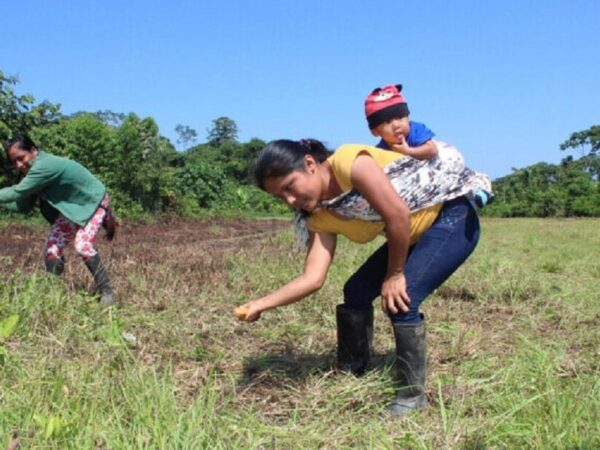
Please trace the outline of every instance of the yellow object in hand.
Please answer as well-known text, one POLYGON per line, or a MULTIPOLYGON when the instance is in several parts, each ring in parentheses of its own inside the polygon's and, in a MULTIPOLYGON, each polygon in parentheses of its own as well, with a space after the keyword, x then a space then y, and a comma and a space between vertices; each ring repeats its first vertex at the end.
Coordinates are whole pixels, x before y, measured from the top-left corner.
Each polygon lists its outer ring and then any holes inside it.
POLYGON ((249 312, 249 311, 248 307, 242 306, 238 307, 233 310, 234 315, 240 320, 245 321, 249 312))

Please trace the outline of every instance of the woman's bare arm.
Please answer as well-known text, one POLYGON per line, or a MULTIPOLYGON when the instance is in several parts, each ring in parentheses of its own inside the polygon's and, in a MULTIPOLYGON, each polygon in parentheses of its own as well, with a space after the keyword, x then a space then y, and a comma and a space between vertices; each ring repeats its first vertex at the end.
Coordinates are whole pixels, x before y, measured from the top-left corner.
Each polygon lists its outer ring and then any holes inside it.
POLYGON ((353 185, 377 212, 383 218, 388 245, 388 265, 385 280, 382 286, 382 306, 384 310, 395 314, 400 310, 407 312, 410 301, 406 288, 406 281, 404 275, 404 268, 410 243, 410 211, 407 205, 394 189, 388 178, 370 155, 365 153, 358 156, 352 166, 351 179, 353 185))
POLYGON ((326 279, 328 271, 334 257, 337 239, 335 234, 325 233, 310 233, 310 241, 304 268, 303 273, 273 292, 265 296, 247 303, 240 308, 247 308, 245 315, 245 320, 250 321, 258 319, 263 311, 272 309, 298 301, 318 290, 322 287, 326 279))

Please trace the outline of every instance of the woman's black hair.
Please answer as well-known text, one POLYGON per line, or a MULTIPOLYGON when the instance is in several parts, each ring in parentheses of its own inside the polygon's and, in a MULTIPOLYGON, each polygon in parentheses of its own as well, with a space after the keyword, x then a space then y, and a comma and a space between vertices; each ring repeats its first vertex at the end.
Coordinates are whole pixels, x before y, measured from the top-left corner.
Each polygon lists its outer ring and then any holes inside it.
POLYGON ((318 140, 310 139, 303 139, 299 141, 295 141, 282 139, 269 142, 258 155, 254 164, 254 179, 259 188, 265 189, 264 184, 267 179, 277 177, 284 176, 296 170, 304 170, 305 166, 304 156, 311 155, 318 162, 324 162, 330 154, 326 147, 318 140))
POLYGON ((25 135, 14 135, 13 137, 5 141, 4 146, 5 152, 8 159, 8 153, 11 148, 16 146, 18 149, 23 150, 30 152, 35 148, 37 148, 36 144, 32 140, 29 136, 25 135))

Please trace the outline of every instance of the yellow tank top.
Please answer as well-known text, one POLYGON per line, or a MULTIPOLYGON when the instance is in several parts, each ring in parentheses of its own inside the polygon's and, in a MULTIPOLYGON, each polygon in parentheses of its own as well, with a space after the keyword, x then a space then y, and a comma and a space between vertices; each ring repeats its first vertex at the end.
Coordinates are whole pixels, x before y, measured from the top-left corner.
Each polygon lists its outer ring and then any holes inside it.
MULTIPOLYGON (((371 241, 379 234, 383 232, 385 224, 381 222, 372 222, 355 219, 346 220, 333 215, 327 209, 323 208, 310 215, 307 222, 308 229, 315 232, 324 232, 343 235, 356 243, 365 243, 371 241)), ((352 167, 357 155, 365 153, 369 154, 381 168, 394 161, 405 156, 399 153, 359 144, 346 144, 338 148, 327 160, 331 165, 336 180, 344 192, 353 189, 350 176, 352 167)), ((411 222, 410 245, 415 244, 426 230, 430 227, 437 217, 443 204, 438 204, 411 214, 411 222)))

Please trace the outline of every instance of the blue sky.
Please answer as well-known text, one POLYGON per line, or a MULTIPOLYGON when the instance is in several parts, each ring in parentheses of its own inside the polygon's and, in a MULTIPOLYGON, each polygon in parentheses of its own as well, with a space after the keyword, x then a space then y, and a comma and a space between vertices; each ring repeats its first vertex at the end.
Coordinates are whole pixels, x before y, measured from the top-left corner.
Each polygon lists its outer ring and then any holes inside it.
POLYGON ((3 4, 4 34, 0 42, 0 71, 20 77, 19 92, 62 104, 62 112, 110 110, 154 117, 164 135, 175 141, 174 127, 180 123, 196 129, 202 142, 213 119, 224 115, 234 119, 240 130, 240 140, 315 137, 334 147, 346 142, 375 143, 366 125, 363 110, 364 96, 376 86, 392 83, 403 83, 412 119, 426 123, 442 139, 459 147, 470 166, 495 178, 540 161, 556 163, 566 155, 557 148, 572 133, 600 123, 600 4, 599 0, 445 1, 266 0, 254 1, 159 1, 21 0, 3 4))

